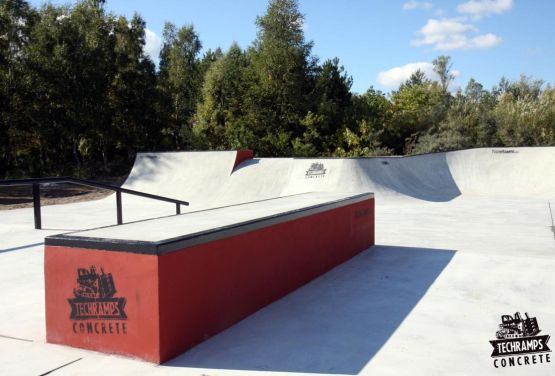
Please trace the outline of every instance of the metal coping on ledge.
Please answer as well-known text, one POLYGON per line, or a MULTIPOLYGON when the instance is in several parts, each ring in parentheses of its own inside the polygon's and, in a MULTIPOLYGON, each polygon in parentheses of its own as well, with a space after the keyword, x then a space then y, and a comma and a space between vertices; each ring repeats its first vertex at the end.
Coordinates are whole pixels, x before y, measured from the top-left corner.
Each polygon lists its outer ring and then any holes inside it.
MULTIPOLYGON (((363 193, 336 200, 284 212, 224 226, 212 228, 207 230, 172 238, 156 241, 145 241, 103 238, 97 238, 67 234, 53 235, 45 238, 45 246, 61 246, 73 248, 78 248, 136 253, 154 255, 161 255, 205 243, 260 229, 296 219, 364 201, 374 197, 373 193, 363 193)), ((145 221, 155 223, 158 218, 145 221)))

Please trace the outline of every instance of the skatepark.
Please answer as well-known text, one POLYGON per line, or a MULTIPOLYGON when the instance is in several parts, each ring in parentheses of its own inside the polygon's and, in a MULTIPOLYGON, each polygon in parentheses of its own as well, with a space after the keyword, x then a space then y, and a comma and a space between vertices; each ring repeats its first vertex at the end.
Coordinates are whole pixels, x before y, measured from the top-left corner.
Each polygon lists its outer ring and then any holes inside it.
MULTIPOLYGON (((470 374, 553 375, 553 362, 544 362, 527 366, 494 367, 491 346, 502 315, 527 312, 536 318, 543 335, 555 333, 555 273, 555 147, 530 148, 485 148, 403 157, 338 158, 256 158, 242 151, 208 152, 139 153, 123 188, 190 202, 176 217, 175 205, 123 194, 123 226, 116 226, 115 195, 100 200, 42 207, 42 230, 33 229, 33 209, 0 210, 0 374, 114 374, 190 375, 297 374, 399 375, 470 374), (151 226, 161 227, 165 239, 173 239, 183 227, 196 234, 206 230, 205 213, 217 213, 221 226, 289 213, 305 206, 312 208, 372 193, 375 201, 375 244, 355 256, 199 344, 159 365, 134 358, 46 343, 44 238, 65 239, 70 236, 127 240, 159 241, 151 226)), ((322 237, 330 230, 322 228, 322 237)))

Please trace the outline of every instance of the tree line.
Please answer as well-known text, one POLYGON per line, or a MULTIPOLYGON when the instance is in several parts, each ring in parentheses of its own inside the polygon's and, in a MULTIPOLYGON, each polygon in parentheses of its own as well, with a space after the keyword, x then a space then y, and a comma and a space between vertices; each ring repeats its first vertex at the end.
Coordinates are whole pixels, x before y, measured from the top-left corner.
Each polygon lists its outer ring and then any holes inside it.
POLYGON ((440 56, 433 61, 436 79, 418 71, 388 95, 371 87, 363 95, 351 92, 352 79, 337 58, 321 61, 312 53, 313 44, 305 39, 303 28, 304 19, 296 0, 270 0, 265 14, 256 18, 258 33, 251 45, 244 49, 234 43, 225 52, 220 49, 203 51, 200 37, 191 24, 179 27, 166 22, 158 67, 145 52, 145 21, 137 14, 130 19, 107 12, 104 0, 81 0, 71 6, 44 5, 36 9, 23 0, 0 0, 0 178, 54 175, 92 176, 125 173, 138 151, 165 150, 216 150, 251 148, 260 157, 303 156, 364 156, 420 153, 489 146, 524 146, 555 145, 555 89, 539 80, 524 76, 514 82, 504 79, 489 90, 473 79, 454 93, 450 91, 453 78, 450 56, 440 56))

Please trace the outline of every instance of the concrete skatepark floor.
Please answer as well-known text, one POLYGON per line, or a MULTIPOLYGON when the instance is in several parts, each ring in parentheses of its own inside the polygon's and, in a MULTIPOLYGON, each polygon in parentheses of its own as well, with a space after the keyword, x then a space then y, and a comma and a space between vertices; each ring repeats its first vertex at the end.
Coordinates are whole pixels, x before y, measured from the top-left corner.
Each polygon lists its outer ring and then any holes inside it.
MULTIPOLYGON (((233 152, 204 154, 183 153, 139 159, 126 184, 139 189, 196 202, 190 210, 309 191, 374 191, 376 195, 376 244, 354 258, 185 353, 160 366, 141 361, 45 343, 44 312, 43 240, 46 235, 113 224, 116 218, 112 196, 98 201, 49 206, 43 209, 44 230, 32 230, 32 209, 19 209, 0 212, 0 374, 12 375, 67 374, 227 375, 295 373, 304 374, 419 375, 472 374, 554 375, 553 362, 495 369, 489 341, 494 339, 501 315, 527 312, 537 318, 543 335, 555 333, 555 236, 552 210, 555 205, 555 148, 519 148, 515 149, 480 149, 405 158, 323 159, 327 176, 317 179, 305 179, 305 172, 314 159, 264 159, 247 161, 231 172, 233 152)), ((124 219, 128 221, 171 214, 174 207, 125 198, 124 219)))

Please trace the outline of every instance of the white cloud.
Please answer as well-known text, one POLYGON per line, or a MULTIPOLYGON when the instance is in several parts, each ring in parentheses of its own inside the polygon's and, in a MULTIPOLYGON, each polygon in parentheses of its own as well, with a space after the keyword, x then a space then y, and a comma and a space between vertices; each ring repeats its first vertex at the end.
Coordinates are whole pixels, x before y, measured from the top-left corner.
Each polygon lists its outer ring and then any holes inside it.
POLYGON ((435 10, 434 14, 437 16, 443 16, 445 13, 444 9, 439 8, 435 10))
MULTIPOLYGON (((432 63, 426 62, 414 62, 401 66, 392 68, 388 70, 379 73, 377 79, 381 85, 390 88, 397 88, 401 84, 410 78, 410 76, 418 70, 421 70, 429 79, 438 80, 439 76, 434 72, 432 63)), ((457 78, 461 73, 457 70, 451 70, 451 73, 457 78)), ((455 88, 457 84, 452 83, 453 88, 455 88)))
POLYGON ((386 87, 395 88, 399 86, 402 83, 409 79, 412 74, 418 70, 423 71, 429 78, 436 73, 433 70, 433 65, 428 62, 416 62, 414 63, 410 63, 399 67, 395 67, 388 70, 379 73, 377 79, 380 84, 386 87))
POLYGON ((507 11, 511 9, 513 5, 513 0, 471 0, 464 3, 457 5, 457 11, 461 13, 471 15, 474 19, 478 19, 492 14, 499 14, 507 11))
POLYGON ((150 58, 154 60, 158 58, 162 45, 162 41, 160 37, 155 33, 147 28, 145 28, 145 41, 144 52, 151 57, 150 58))
POLYGON ((418 32, 420 38, 412 41, 410 44, 417 47, 427 45, 433 46, 433 50, 451 50, 475 48, 491 48, 501 43, 501 38, 491 33, 471 37, 469 34, 478 33, 478 28, 462 19, 452 18, 439 20, 435 19, 429 19, 427 23, 418 32))
POLYGON ((404 10, 423 9, 429 9, 433 7, 433 4, 429 2, 423 2, 412 0, 409 1, 404 3, 402 7, 404 10))
POLYGON ((490 48, 498 45, 502 42, 501 38, 491 33, 487 33, 489 34, 480 35, 476 37, 471 39, 471 43, 473 47, 478 48, 490 48))

